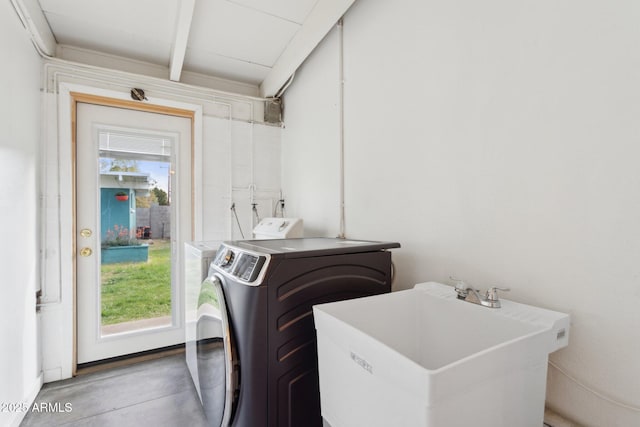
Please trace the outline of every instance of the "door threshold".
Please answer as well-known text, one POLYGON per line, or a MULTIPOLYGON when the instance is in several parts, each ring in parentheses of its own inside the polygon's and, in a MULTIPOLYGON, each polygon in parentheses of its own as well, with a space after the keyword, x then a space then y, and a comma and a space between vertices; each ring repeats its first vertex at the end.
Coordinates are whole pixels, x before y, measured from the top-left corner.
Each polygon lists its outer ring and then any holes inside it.
POLYGON ((76 376, 84 375, 110 369, 162 358, 182 354, 185 352, 185 344, 177 344, 177 345, 130 354, 81 364, 77 364, 76 376))

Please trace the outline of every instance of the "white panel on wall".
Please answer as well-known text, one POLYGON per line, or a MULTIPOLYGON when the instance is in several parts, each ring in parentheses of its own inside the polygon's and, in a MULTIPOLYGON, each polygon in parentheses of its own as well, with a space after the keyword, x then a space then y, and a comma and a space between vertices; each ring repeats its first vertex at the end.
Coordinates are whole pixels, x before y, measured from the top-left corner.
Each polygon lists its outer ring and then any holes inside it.
POLYGON ((284 102, 285 106, 282 158, 283 168, 283 195, 286 200, 287 216, 303 217, 306 236, 338 236, 340 229, 339 188, 340 178, 339 162, 338 93, 338 40, 337 33, 334 29, 317 48, 313 54, 296 73, 295 82, 303 84, 293 84, 287 89, 284 102))
POLYGON ((231 125, 231 139, 232 161, 232 185, 234 189, 248 189, 253 181, 252 173, 253 159, 253 131, 252 124, 238 121, 234 121, 231 125))
MULTIPOLYGON (((58 148, 56 144, 44 144, 44 167, 42 171, 43 199, 44 214, 43 223, 43 251, 41 255, 43 278, 41 289, 42 293, 41 301, 45 303, 61 301, 61 274, 60 263, 57 261, 61 250, 60 245, 60 222, 57 216, 60 208, 60 201, 57 195, 59 183, 58 172, 58 148), (45 281, 45 277, 49 285, 45 281)), ((56 116, 50 113, 56 110, 56 94, 44 93, 42 98, 44 105, 44 115, 42 133, 44 140, 55 140, 57 131, 56 116)))
POLYGON ((281 171, 281 128, 272 126, 265 126, 255 125, 254 130, 254 179, 257 184, 257 191, 280 191, 280 174, 273 171, 281 171))
POLYGON ((231 120, 205 116, 203 120, 203 198, 202 202, 203 216, 203 240, 224 240, 228 238, 229 232, 229 214, 231 187, 231 120))
POLYGON ((205 116, 203 135, 204 140, 203 157, 203 240, 226 240, 243 238, 240 228, 245 238, 251 238, 251 231, 257 222, 251 203, 256 203, 259 217, 270 216, 274 206, 274 202, 278 200, 280 191, 280 161, 281 129, 277 127, 205 116), (231 210, 231 204, 235 204, 237 219, 231 210))

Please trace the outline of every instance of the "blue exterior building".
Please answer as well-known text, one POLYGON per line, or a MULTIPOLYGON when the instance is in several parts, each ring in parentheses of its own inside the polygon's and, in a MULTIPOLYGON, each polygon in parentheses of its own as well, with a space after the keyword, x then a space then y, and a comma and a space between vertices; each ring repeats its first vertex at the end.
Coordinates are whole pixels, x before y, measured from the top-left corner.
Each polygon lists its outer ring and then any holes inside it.
POLYGON ((114 231, 115 225, 119 229, 126 228, 129 232, 129 238, 135 238, 136 226, 136 205, 135 192, 133 189, 113 188, 100 188, 101 226, 101 241, 104 242, 107 237, 108 230, 114 231), (128 200, 124 201, 116 199, 116 193, 124 192, 128 194, 128 200))

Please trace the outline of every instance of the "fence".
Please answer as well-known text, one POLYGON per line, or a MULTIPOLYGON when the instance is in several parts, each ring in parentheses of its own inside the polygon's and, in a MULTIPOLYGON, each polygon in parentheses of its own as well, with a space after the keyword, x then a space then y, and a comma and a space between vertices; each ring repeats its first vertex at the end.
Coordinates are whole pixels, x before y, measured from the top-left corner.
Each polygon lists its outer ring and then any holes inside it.
POLYGON ((171 206, 162 206, 154 204, 149 208, 136 208, 136 227, 150 227, 150 237, 157 239, 169 239, 171 236, 171 206))

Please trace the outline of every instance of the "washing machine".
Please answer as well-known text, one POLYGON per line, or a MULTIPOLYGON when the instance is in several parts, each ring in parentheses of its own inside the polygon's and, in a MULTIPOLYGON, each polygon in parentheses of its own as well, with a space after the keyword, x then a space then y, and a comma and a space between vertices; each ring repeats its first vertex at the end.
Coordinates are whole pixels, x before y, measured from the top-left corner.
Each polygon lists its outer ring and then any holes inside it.
POLYGON ((399 243, 325 238, 300 238, 295 239, 253 240, 223 242, 210 266, 210 274, 202 284, 199 296, 196 345, 198 369, 194 380, 198 385, 204 410, 211 426, 260 427, 322 427, 321 417, 315 329, 311 307, 316 304, 390 292, 392 279, 391 249, 400 247, 399 243))

